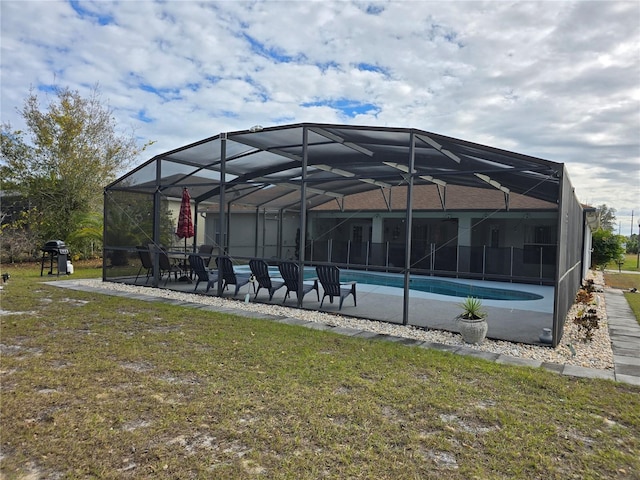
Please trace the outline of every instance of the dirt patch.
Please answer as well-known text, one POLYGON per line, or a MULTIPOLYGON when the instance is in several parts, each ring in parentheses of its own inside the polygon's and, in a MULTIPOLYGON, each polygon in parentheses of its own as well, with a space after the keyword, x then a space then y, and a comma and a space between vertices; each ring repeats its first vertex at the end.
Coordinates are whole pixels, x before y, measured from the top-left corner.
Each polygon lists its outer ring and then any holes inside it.
POLYGON ((186 377, 188 376, 177 376, 173 374, 167 372, 156 377, 160 380, 171 384, 186 385, 200 385, 203 383, 202 380, 192 376, 186 377))
POLYGON ((183 329, 182 328, 181 326, 157 326, 146 330, 147 332, 156 333, 172 333, 179 332, 183 329))
POLYGON ((0 309, 0 316, 18 315, 25 316, 32 316, 37 315, 37 311, 11 311, 0 309))
POLYGON ((418 452, 425 458, 432 461, 434 463, 440 468, 449 469, 454 470, 459 468, 457 461, 454 455, 448 452, 422 449, 418 452))
POLYGON ((476 422, 467 421, 462 419, 456 415, 452 414, 441 414, 439 418, 451 428, 460 430, 464 432, 473 434, 477 435, 480 434, 484 434, 495 430, 499 430, 499 426, 491 426, 489 427, 480 425, 476 422), (456 425, 452 428, 451 424, 456 425))
POLYGON ((121 426, 121 430, 130 432, 141 428, 145 428, 150 426, 153 424, 150 421, 141 419, 137 419, 129 422, 127 422, 121 426))
POLYGON ((154 370, 154 366, 148 363, 144 362, 121 362, 120 365, 123 368, 134 371, 140 373, 148 372, 154 370))
POLYGON ((20 345, 12 345, 0 344, 0 355, 4 355, 14 357, 28 357, 40 355, 43 353, 40 349, 36 348, 25 347, 20 345))
POLYGON ((346 386, 341 386, 334 391, 334 395, 346 395, 350 393, 351 393, 352 389, 350 387, 346 386))
POLYGON ((89 301, 85 300, 76 299, 68 298, 64 298, 60 299, 60 302, 69 304, 72 306, 83 306, 89 303, 89 301))

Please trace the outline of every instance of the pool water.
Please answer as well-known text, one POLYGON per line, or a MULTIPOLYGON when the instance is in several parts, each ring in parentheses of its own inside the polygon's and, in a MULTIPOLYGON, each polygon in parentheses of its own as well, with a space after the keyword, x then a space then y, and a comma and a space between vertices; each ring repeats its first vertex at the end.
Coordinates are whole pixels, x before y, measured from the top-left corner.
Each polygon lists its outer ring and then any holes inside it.
MULTIPOLYGON (((464 281, 452 281, 435 277, 412 276, 410 280, 410 290, 462 298, 473 297, 486 300, 519 301, 539 300, 545 298, 541 295, 514 289, 480 286, 476 284, 464 283, 464 281)), ((398 274, 393 274, 346 270, 341 270, 339 279, 343 282, 354 281, 358 283, 404 289, 404 277, 398 274)), ((304 267, 304 279, 318 278, 314 267, 304 267)), ((270 275, 275 278, 280 276, 277 267, 269 267, 270 275)), ((242 270, 242 266, 237 270, 242 270)))
MULTIPOLYGON (((545 297, 534 293, 516 290, 481 286, 429 277, 414 277, 410 278, 410 289, 430 293, 458 297, 472 297, 489 300, 516 301, 539 300, 545 297)), ((340 276, 340 280, 345 282, 354 281, 364 284, 368 284, 398 288, 404 288, 404 278, 400 276, 394 276, 386 274, 378 274, 370 272, 358 272, 342 270, 340 276)), ((305 278, 315 277, 315 271, 305 271, 305 278)))

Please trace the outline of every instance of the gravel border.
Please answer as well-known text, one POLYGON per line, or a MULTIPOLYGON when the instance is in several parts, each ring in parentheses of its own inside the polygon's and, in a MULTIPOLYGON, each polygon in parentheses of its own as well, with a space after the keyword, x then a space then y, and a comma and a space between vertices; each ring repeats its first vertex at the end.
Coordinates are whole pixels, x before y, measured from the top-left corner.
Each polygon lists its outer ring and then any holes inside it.
POLYGON ((604 287, 604 280, 602 272, 590 271, 587 277, 593 279, 598 291, 595 295, 594 305, 600 320, 591 342, 584 342, 573 320, 581 305, 575 305, 570 309, 565 323, 563 339, 557 348, 544 347, 504 341, 485 340, 481 345, 465 344, 459 334, 437 330, 430 330, 363 319, 349 318, 338 315, 268 304, 248 303, 237 300, 186 293, 148 287, 135 286, 110 282, 104 282, 100 279, 79 279, 77 283, 92 287, 135 294, 141 294, 163 298, 201 304, 229 309, 242 310, 321 323, 333 326, 350 328, 382 334, 454 346, 462 346, 484 352, 488 352, 558 364, 570 365, 605 370, 613 370, 614 364, 605 306, 604 287))

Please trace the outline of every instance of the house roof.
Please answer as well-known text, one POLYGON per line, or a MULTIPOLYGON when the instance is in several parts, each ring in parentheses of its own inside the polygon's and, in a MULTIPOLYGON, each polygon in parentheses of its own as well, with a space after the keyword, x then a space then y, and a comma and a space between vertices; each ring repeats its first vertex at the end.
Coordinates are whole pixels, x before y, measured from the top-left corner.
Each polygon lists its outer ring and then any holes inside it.
POLYGON ((501 199, 507 209, 517 194, 556 204, 559 198, 559 181, 563 173, 563 164, 416 129, 305 123, 266 128, 258 127, 246 130, 220 134, 158 155, 108 186, 106 190, 120 190, 152 193, 159 189, 165 196, 179 198, 183 187, 188 187, 195 202, 218 202, 223 172, 225 180, 225 201, 240 205, 271 209, 299 210, 302 184, 305 177, 307 208, 314 208, 329 202, 337 202, 343 206, 346 197, 373 190, 380 190, 382 199, 389 198, 394 187, 408 185, 410 158, 414 159, 412 174, 414 185, 431 185, 430 191, 437 192, 441 209, 450 207, 456 192, 455 186, 472 187, 491 191, 501 199), (303 166, 306 157, 306 173, 303 166))
MULTIPOLYGON (((381 192, 373 191, 364 192, 346 197, 342 205, 332 202, 328 202, 311 210, 314 211, 336 211, 341 209, 345 211, 406 211, 407 205, 407 186, 397 186, 392 189, 389 195, 385 198, 381 192)), ((506 205, 501 191, 454 185, 449 185, 444 200, 447 211, 493 210, 504 210, 506 205)), ((441 211, 443 201, 435 185, 419 185, 414 187, 412 203, 414 210, 427 211, 441 211)), ((557 211, 558 204, 519 194, 511 194, 509 201, 510 210, 536 210, 557 211)))

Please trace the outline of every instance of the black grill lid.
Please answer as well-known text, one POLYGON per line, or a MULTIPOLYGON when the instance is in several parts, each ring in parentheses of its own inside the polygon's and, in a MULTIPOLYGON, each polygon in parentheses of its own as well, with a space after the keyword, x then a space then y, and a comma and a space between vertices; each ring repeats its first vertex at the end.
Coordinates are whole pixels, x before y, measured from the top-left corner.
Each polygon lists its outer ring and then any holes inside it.
POLYGON ((63 241, 59 240, 51 240, 47 241, 42 249, 43 252, 55 252, 63 254, 67 254, 68 252, 66 245, 63 241))

